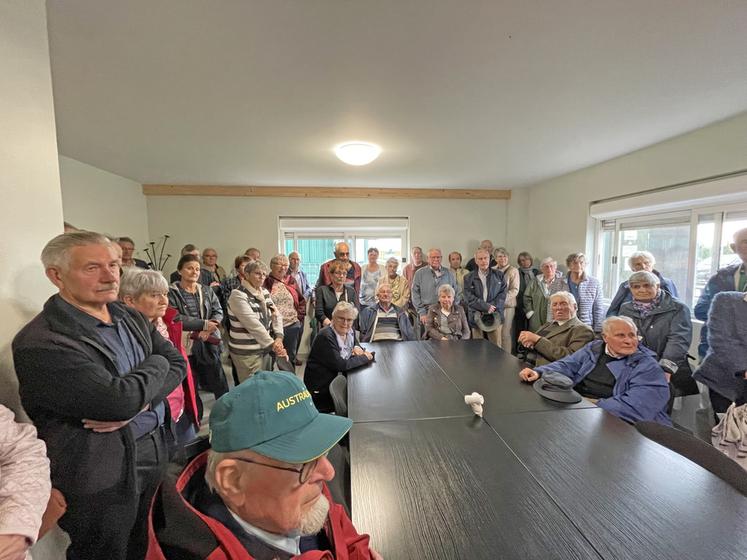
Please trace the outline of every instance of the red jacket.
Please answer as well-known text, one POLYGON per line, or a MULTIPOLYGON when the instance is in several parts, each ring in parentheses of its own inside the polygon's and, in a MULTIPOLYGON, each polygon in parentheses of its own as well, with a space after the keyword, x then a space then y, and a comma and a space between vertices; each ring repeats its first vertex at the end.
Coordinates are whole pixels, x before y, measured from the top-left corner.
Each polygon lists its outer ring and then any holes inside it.
MULTIPOLYGON (((145 560, 165 560, 169 559, 190 560, 254 560, 251 555, 229 529, 217 520, 204 514, 193 506, 189 500, 190 489, 194 489, 195 485, 204 485, 204 474, 207 461, 207 451, 198 456, 176 477, 167 477, 157 492, 152 502, 148 518, 148 549, 145 560)), ((299 560, 370 560, 369 536, 358 534, 342 506, 334 502, 325 484, 322 491, 331 504, 325 529, 329 541, 334 545, 334 551, 308 551, 292 558, 299 560)))
POLYGON ((195 384, 188 357, 182 345, 182 323, 174 320, 178 314, 178 310, 172 307, 168 307, 163 319, 168 331, 170 340, 176 349, 180 352, 186 363, 186 376, 181 385, 184 395, 184 410, 190 417, 194 423, 197 430, 199 430, 200 425, 195 384))

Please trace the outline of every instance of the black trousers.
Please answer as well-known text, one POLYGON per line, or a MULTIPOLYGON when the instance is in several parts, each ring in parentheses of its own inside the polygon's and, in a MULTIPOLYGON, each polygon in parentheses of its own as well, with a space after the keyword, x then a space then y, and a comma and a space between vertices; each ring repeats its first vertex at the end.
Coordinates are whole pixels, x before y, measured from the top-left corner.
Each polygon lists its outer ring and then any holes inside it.
POLYGON ((196 377, 201 388, 213 393, 216 400, 224 394, 228 392, 228 384, 225 376, 220 358, 220 351, 218 346, 200 342, 202 345, 201 354, 197 355, 195 348, 198 344, 196 341, 193 346, 193 352, 189 357, 190 365, 192 370, 196 377))
POLYGON ((284 332, 283 345, 288 354, 289 360, 293 365, 296 358, 298 346, 299 344, 303 328, 303 324, 299 321, 295 323, 283 328, 284 332))
POLYGON ((71 543, 67 551, 67 560, 143 560, 147 549, 147 519, 150 502, 162 478, 168 463, 168 455, 164 429, 160 428, 136 441, 136 473, 137 487, 136 492, 128 492, 119 487, 84 496, 65 496, 67 501, 67 511, 59 521, 59 526, 69 534, 71 543))

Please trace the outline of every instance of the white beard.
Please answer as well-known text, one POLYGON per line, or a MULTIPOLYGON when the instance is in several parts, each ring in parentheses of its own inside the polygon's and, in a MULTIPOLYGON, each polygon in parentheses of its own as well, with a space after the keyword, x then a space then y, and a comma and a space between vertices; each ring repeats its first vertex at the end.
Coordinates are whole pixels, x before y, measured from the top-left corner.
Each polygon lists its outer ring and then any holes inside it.
POLYGON ((301 517, 301 524, 299 530, 301 535, 306 536, 317 534, 322 528, 328 516, 329 508, 329 503, 327 499, 324 495, 320 495, 320 496, 309 511, 301 517))

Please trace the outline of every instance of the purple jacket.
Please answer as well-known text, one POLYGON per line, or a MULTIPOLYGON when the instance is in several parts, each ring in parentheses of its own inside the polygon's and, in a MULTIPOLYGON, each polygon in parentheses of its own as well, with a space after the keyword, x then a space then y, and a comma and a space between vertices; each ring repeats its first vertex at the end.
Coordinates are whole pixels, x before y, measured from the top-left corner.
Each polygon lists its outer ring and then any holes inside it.
MULTIPOLYGON (((608 367, 616 380, 612 397, 598 400, 597 406, 631 423, 643 420, 651 420, 671 427, 671 420, 665 412, 670 395, 669 388, 662 369, 659 365, 653 352, 640 344, 635 353, 621 360, 616 360, 608 363, 608 367)), ((603 341, 593 341, 569 356, 549 364, 534 369, 540 374, 551 371, 560 373, 570 378, 575 386, 594 369, 602 350, 603 341)))

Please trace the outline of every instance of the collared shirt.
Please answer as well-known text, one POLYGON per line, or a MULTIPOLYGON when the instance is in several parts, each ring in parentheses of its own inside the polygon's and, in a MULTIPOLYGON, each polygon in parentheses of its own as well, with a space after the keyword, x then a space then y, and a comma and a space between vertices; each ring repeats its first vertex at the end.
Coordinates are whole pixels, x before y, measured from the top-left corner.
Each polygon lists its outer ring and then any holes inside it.
POLYGON ((343 338, 337 331, 334 331, 337 338, 338 344, 340 348, 340 354, 343 359, 348 359, 352 355, 352 351, 354 347, 354 338, 352 329, 347 332, 343 338))
POLYGON ((482 299, 487 301, 488 295, 487 277, 489 273, 489 269, 485 270, 484 272, 480 269, 478 269, 478 276, 483 286, 483 294, 482 299))
POLYGON ((743 263, 738 269, 735 274, 735 286, 737 291, 747 291, 747 274, 746 270, 747 266, 743 263))
POLYGON ((284 551, 295 556, 300 554, 300 535, 292 536, 280 535, 268 532, 254 526, 244 520, 228 508, 228 512, 242 529, 248 533, 258 538, 271 546, 284 551))

